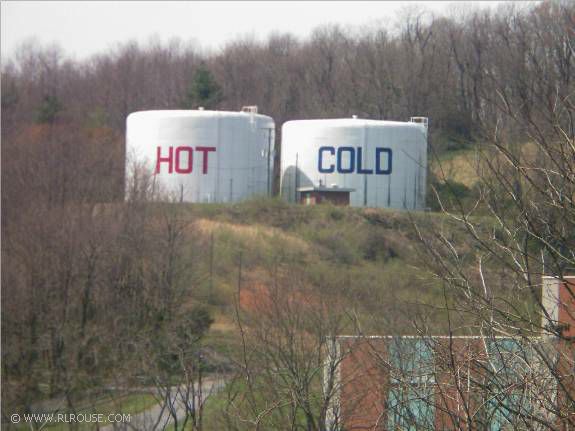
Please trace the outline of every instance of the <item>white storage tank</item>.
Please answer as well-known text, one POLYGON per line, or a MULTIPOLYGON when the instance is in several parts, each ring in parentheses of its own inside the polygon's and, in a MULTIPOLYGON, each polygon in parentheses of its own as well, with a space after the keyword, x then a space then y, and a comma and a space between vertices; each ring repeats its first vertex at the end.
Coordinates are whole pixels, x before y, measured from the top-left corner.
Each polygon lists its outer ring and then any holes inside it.
POLYGON ((188 202, 236 202, 252 196, 271 194, 273 174, 273 149, 275 126, 272 118, 257 114, 257 107, 248 107, 239 112, 196 110, 166 110, 134 112, 127 117, 126 170, 126 200, 137 191, 135 178, 147 178, 148 190, 153 189, 156 195, 166 199, 188 202))
POLYGON ((406 209, 424 209, 425 203, 427 152, 427 117, 413 117, 410 122, 401 122, 358 119, 354 117, 349 119, 303 120, 285 122, 282 128, 281 176, 281 195, 290 202, 299 202, 299 190, 314 187, 321 189, 351 189, 349 205, 360 207, 382 207, 406 209))

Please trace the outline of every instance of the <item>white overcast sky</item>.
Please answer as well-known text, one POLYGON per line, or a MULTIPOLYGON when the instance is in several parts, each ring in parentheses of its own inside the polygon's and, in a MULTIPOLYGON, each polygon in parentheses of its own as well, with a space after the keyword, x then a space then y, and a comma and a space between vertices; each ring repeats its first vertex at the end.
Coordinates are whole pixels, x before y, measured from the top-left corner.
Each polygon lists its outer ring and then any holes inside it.
MULTIPOLYGON (((162 42, 177 37, 186 42, 191 41, 198 47, 210 50, 217 50, 227 41, 240 36, 250 35, 256 38, 263 39, 273 32, 289 32, 304 39, 317 26, 328 23, 339 23, 345 26, 356 26, 381 22, 392 26, 400 10, 418 4, 414 2, 346 1, 301 1, 297 2, 279 1, 216 1, 210 2, 194 1, 1 1, 1 50, 3 59, 12 57, 22 42, 34 36, 42 44, 58 43, 69 55, 79 59, 113 48, 119 43, 134 40, 143 42, 156 35, 162 42)), ((482 7, 496 7, 499 2, 476 1, 467 3, 431 1, 419 4, 436 14, 449 14, 456 10, 482 7)))

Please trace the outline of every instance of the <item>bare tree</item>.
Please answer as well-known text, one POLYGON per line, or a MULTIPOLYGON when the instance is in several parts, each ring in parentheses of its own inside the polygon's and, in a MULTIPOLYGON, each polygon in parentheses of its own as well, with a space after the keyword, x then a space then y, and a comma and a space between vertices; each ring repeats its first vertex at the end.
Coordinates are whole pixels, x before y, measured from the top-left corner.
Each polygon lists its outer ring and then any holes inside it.
MULTIPOLYGON (((531 11, 512 10, 494 19, 494 32, 487 49, 494 58, 484 73, 479 105, 487 104, 491 110, 480 112, 483 135, 489 144, 479 147, 479 197, 473 205, 460 204, 457 209, 445 212, 446 216, 463 230, 474 249, 473 261, 452 242, 450 232, 440 230, 435 233, 419 230, 430 268, 445 282, 448 311, 453 317, 465 315, 468 322, 474 322, 466 330, 493 340, 498 335, 516 340, 509 355, 523 358, 524 367, 513 365, 502 356, 489 357, 482 370, 491 376, 480 385, 497 411, 505 408, 509 415, 502 422, 515 429, 550 429, 573 426, 574 394, 566 385, 570 377, 564 374, 566 369, 572 369, 573 340, 562 326, 558 327, 544 306, 541 294, 541 276, 552 275, 562 281, 575 269, 575 222, 573 157, 575 153, 572 97, 574 90, 572 77, 561 72, 572 67, 573 35, 568 29, 573 16, 572 6, 556 3, 547 3, 531 11), (506 405, 499 393, 508 393, 511 383, 493 378, 495 369, 508 377, 512 372, 520 389, 535 390, 539 416, 517 404, 513 409, 506 405), (539 345, 539 336, 550 329, 557 341, 539 345), (548 388, 550 380, 563 396, 550 397, 548 388), (519 372, 526 367, 530 373, 519 372)), ((560 299, 566 307, 572 300, 574 291, 567 286, 570 298, 560 299)), ((520 392, 513 397, 523 400, 527 396, 520 392)), ((450 332, 462 329, 452 325, 450 332)))
POLYGON ((240 254, 238 265, 237 298, 236 313, 242 342, 239 355, 236 359, 238 370, 236 377, 229 382, 225 390, 226 404, 222 411, 223 419, 220 423, 230 429, 246 429, 325 430, 328 411, 337 390, 338 381, 336 372, 339 358, 329 352, 335 335, 351 320, 344 312, 343 306, 321 294, 322 290, 309 285, 291 263, 279 261, 270 268, 269 278, 266 283, 256 283, 242 271, 243 262, 240 254))

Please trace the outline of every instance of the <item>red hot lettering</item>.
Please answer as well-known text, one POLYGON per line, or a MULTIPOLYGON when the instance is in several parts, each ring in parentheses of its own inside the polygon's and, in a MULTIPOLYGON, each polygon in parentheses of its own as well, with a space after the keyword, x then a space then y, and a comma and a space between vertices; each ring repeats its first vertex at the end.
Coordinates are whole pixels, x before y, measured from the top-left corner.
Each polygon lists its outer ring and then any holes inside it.
POLYGON ((203 174, 207 174, 208 168, 208 156, 209 152, 215 152, 217 148, 213 147, 196 147, 196 151, 201 152, 203 153, 202 166, 202 172, 203 174))
MULTIPOLYGON (((166 163, 168 168, 168 173, 174 173, 187 174, 193 172, 193 156, 194 148, 187 146, 174 147, 167 147, 168 155, 166 156, 162 156, 162 149, 159 145, 157 148, 157 156, 155 173, 158 174, 161 172, 161 167, 162 163, 166 163)), ((215 147, 209 147, 197 146, 194 151, 202 153, 202 174, 207 174, 208 172, 209 153, 217 151, 215 147)))
POLYGON ((172 173, 173 169, 173 147, 169 147, 168 150, 168 157, 162 157, 161 154, 161 147, 157 146, 157 159, 155 172, 156 174, 160 173, 160 169, 161 163, 168 163, 168 173, 172 173))
POLYGON ((177 147, 175 153, 175 172, 185 174, 193 172, 193 149, 190 147, 177 147), (180 156, 182 152, 187 153, 187 160, 186 167, 182 168, 181 158, 180 156))

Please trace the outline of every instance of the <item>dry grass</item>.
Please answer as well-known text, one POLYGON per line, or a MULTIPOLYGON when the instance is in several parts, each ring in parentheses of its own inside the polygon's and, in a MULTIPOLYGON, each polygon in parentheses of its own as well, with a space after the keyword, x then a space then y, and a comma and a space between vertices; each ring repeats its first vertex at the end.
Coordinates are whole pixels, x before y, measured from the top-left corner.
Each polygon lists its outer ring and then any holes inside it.
POLYGON ((310 246, 305 240, 289 234, 277 228, 266 226, 260 224, 248 225, 243 225, 205 219, 200 219, 195 222, 193 227, 203 234, 208 235, 215 231, 222 230, 227 230, 240 237, 247 239, 254 239, 263 236, 270 240, 281 241, 285 242, 286 246, 290 248, 296 249, 302 252, 309 252, 310 246))
POLYGON ((461 151, 449 158, 438 161, 433 161, 431 168, 434 174, 441 179, 451 180, 465 185, 470 188, 474 186, 478 181, 477 168, 477 159, 476 152, 472 150, 467 151, 461 151))
MULTIPOLYGON (((480 171, 479 166, 479 159, 487 157, 486 153, 480 156, 477 150, 466 150, 453 153, 448 153, 439 160, 432 160, 431 167, 432 172, 440 179, 451 180, 465 185, 471 189, 479 180, 478 172, 480 171)), ((535 164, 540 151, 537 145, 532 142, 526 142, 519 145, 522 160, 525 164, 530 165, 535 164)), ((496 164, 500 163, 504 166, 507 162, 504 155, 493 147, 487 147, 492 152, 490 160, 496 164)))

